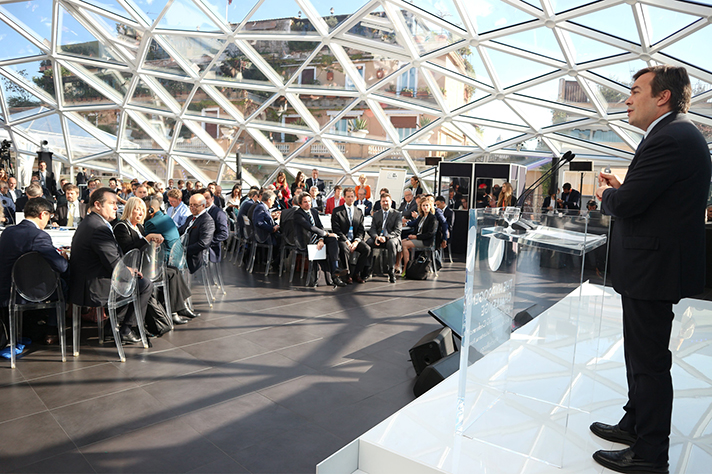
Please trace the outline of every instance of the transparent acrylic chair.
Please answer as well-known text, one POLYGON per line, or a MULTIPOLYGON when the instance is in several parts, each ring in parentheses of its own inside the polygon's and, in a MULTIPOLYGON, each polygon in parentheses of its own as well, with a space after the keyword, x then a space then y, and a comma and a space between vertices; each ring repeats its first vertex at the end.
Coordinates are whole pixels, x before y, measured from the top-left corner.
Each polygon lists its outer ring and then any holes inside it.
MULTIPOLYGON (((186 279, 186 281, 190 281, 187 277, 189 270, 187 264, 187 256, 183 245, 181 241, 177 241, 171 248, 171 250, 168 261, 168 265, 177 268, 183 275, 186 279)), ((203 264, 199 270, 202 278, 208 304, 212 309, 214 298, 212 293, 208 270, 208 266, 209 256, 207 250, 202 253, 203 260, 203 264)), ((193 310, 192 297, 186 300, 188 304, 189 309, 193 310)))
MULTIPOLYGON (((120 339, 116 310, 128 304, 133 304, 142 343, 144 348, 148 348, 148 344, 145 331, 144 319, 138 297, 138 288, 136 272, 140 269, 141 255, 137 248, 127 253, 117 264, 112 272, 111 285, 107 306, 111 328, 121 362, 125 362, 125 354, 120 339)), ((81 327, 79 313, 80 305, 74 305, 73 316, 73 345, 75 357, 79 355, 79 344, 81 327)), ((104 343, 103 319, 100 312, 97 320, 100 344, 104 343)))
POLYGON ((65 307, 60 278, 40 253, 36 252, 30 252, 21 256, 15 263, 12 270, 11 297, 9 308, 9 324, 11 355, 11 369, 16 367, 16 355, 15 351, 18 335, 22 326, 22 312, 27 310, 55 308, 60 341, 62 362, 66 362, 65 307), (47 301, 57 291, 57 300, 47 301), (18 303, 18 296, 27 301, 18 303))
MULTIPOLYGON (((169 316, 171 315, 170 297, 166 271, 166 264, 165 253, 162 245, 154 242, 144 248, 141 253, 141 271, 144 277, 150 279, 153 283, 156 293, 159 288, 163 288, 164 302, 166 311, 169 316)), ((169 317, 171 330, 174 330, 173 320, 169 317)))

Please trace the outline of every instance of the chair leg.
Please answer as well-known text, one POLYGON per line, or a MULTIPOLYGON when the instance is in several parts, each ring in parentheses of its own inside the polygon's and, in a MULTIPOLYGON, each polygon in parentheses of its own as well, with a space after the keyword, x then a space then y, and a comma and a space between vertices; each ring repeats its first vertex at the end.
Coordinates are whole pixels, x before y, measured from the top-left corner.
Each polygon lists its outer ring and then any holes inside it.
POLYGON ((298 253, 297 249, 292 249, 292 250, 289 257, 290 270, 290 274, 289 283, 292 284, 294 275, 295 271, 296 263, 296 258, 298 254, 298 253))
MULTIPOLYGON (((121 363, 126 361, 125 355, 121 341, 121 339, 117 325, 116 308, 113 308, 113 305, 109 305, 109 319, 113 335, 119 356, 121 363)), ((104 310, 100 308, 102 311, 104 310)))
MULTIPOLYGON (((210 262, 210 266, 214 273, 213 277, 216 281, 216 285, 220 291, 222 291, 223 295, 227 295, 224 287, 220 262, 210 262)), ((217 289, 216 294, 217 296, 217 289)))
POLYGON ((202 276, 204 289, 209 306, 212 308, 214 299, 212 293, 210 286, 208 275, 208 271, 207 264, 203 264, 201 268, 201 272, 202 276))
POLYGON ((103 308, 99 307, 100 308, 95 308, 95 311, 98 311, 97 320, 98 334, 99 340, 99 344, 102 345, 104 344, 104 327, 103 312, 103 308))
POLYGON ((16 312, 15 308, 13 304, 11 304, 9 310, 9 322, 10 340, 11 362, 11 367, 13 370, 16 366, 16 359, 17 329, 16 312))
POLYGON ((66 362, 66 342, 65 325, 64 302, 60 300, 60 301, 57 305, 56 311, 57 315, 57 321, 59 336, 62 362, 66 362))
POLYGON ((451 251, 451 247, 449 243, 448 244, 447 249, 448 251, 449 263, 453 263, 452 255, 451 251))
POLYGON ((284 262, 286 250, 286 246, 284 245, 283 245, 280 250, 280 259, 279 257, 280 262, 279 266, 278 275, 281 279, 283 272, 284 262))
POLYGON ((256 244, 253 243, 251 250, 250 257, 247 269, 248 273, 253 273, 256 257, 256 252, 257 248, 256 244))
POLYGON ((165 272, 165 268, 164 270, 163 281, 161 287, 163 291, 165 308, 170 322, 170 327, 172 331, 174 327, 170 302, 170 295, 169 291, 167 278, 165 272))
POLYGON ((136 288, 133 295, 132 299, 138 327, 141 339, 144 349, 148 349, 148 343, 145 328, 145 319, 140 306, 138 294, 138 288, 136 288))
POLYGON ((73 305, 72 319, 73 331, 73 353, 74 357, 79 356, 79 346, 81 325, 80 318, 80 310, 81 306, 74 304, 73 305))
POLYGON ((269 273, 271 267, 273 251, 273 247, 271 244, 268 248, 268 252, 266 266, 265 276, 268 277, 269 273))

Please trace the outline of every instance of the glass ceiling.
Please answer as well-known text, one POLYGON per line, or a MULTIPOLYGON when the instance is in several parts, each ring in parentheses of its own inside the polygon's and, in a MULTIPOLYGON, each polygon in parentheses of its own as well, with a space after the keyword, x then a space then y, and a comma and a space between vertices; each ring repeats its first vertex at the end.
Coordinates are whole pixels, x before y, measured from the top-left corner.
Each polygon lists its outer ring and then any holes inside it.
POLYGON ((282 168, 291 174, 317 167, 328 180, 350 183, 362 173, 376 175, 380 167, 403 167, 427 180, 434 171, 423 163, 426 156, 485 161, 498 159, 532 164, 570 149, 586 159, 629 161, 642 134, 627 123, 624 103, 633 72, 649 64, 685 65, 692 79, 694 94, 690 117, 712 143, 712 60, 704 45, 712 44, 711 3, 663 0, 627 1, 533 0, 439 0, 335 2, 324 0, 32 0, 0 3, 0 135, 13 141, 16 153, 34 152, 45 139, 68 173, 77 165, 126 176, 165 181, 169 178, 229 181, 235 178, 235 153, 242 153, 246 183, 263 184, 282 168))

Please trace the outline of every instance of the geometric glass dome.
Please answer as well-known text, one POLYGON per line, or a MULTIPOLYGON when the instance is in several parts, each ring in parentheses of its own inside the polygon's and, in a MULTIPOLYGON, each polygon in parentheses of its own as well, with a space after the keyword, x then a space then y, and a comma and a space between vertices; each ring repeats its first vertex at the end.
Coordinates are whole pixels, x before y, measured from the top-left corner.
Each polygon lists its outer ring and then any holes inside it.
POLYGON ((705 48, 712 43, 712 5, 665 0, 628 1, 532 0, 392 0, 341 2, 330 0, 27 0, 0 4, 0 134, 11 141, 19 158, 32 159, 42 139, 72 176, 78 165, 126 177, 165 181, 169 178, 227 181, 235 179, 235 153, 241 152, 244 179, 249 185, 267 183, 280 168, 291 174, 316 168, 335 182, 351 183, 359 174, 375 175, 380 167, 403 167, 430 182, 435 170, 425 165, 425 156, 440 155, 446 160, 503 161, 534 165, 571 150, 584 159, 627 164, 643 134, 627 123, 625 102, 633 72, 647 65, 666 64, 686 66, 694 89, 690 117, 708 140, 712 142, 712 57, 705 48))

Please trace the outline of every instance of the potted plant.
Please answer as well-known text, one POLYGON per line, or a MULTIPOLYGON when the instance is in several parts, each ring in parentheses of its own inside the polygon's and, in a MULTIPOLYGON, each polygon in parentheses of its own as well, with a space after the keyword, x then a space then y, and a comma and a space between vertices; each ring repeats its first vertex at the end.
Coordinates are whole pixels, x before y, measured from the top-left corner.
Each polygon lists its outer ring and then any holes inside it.
POLYGON ((349 124, 351 135, 358 138, 364 138, 368 135, 367 124, 367 120, 358 118, 350 121, 350 124, 349 124))
POLYGON ((401 91, 400 95, 404 97, 413 97, 413 90, 409 88, 405 87, 401 89, 401 91))
POLYGON ((422 87, 424 88, 419 88, 417 91, 417 98, 421 98, 421 99, 430 97, 430 92, 428 87, 422 87))
POLYGON ((396 88, 394 84, 390 83, 386 89, 386 92, 391 93, 395 95, 396 93, 396 88))

